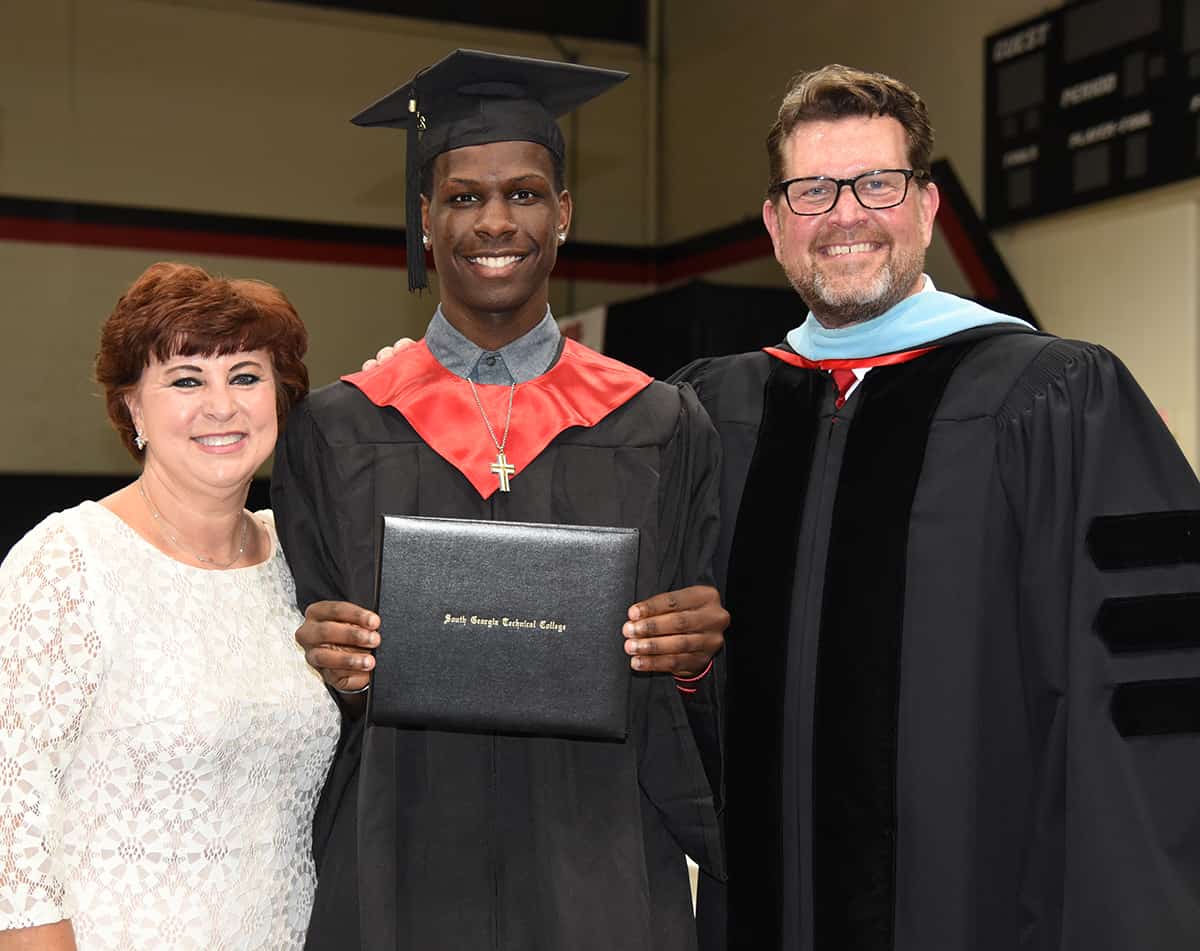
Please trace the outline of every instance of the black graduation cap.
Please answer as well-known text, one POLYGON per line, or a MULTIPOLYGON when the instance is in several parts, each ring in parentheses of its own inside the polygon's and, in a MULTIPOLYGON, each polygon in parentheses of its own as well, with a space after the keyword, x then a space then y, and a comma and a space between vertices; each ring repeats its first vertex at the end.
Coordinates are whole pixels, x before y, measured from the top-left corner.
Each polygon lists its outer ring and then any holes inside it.
POLYGON ((407 128, 406 219, 409 290, 427 287, 420 221, 420 170, 437 155, 456 148, 506 141, 530 141, 546 146, 561 162, 565 153, 564 139, 555 119, 595 97, 628 77, 623 71, 470 50, 458 49, 416 74, 409 82, 376 102, 351 119, 356 125, 407 128))

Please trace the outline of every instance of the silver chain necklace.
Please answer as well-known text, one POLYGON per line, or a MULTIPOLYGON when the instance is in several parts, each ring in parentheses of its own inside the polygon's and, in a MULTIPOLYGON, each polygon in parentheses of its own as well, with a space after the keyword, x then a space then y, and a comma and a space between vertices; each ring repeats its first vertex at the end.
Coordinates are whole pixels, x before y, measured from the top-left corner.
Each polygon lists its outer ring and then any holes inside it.
POLYGON ((510 384, 510 392, 507 412, 502 439, 497 439, 494 429, 480 400, 474 381, 468 378, 474 400, 487 429, 489 435, 497 451, 496 461, 489 467, 491 472, 497 475, 499 482, 499 491, 506 493, 510 491, 510 479, 515 473, 515 467, 508 462, 504 453, 508 438, 512 415, 513 400, 515 393, 515 381, 510 384))
POLYGON ((200 554, 181 543, 176 535, 167 530, 169 528, 178 531, 172 524, 164 518, 149 497, 143 486, 142 480, 140 477, 136 482, 139 493, 146 504, 161 534, 173 545, 199 562, 219 570, 229 569, 244 555, 248 536, 249 521, 244 512, 242 518, 242 526, 239 549, 231 560, 223 564, 219 564, 216 560, 200 554))

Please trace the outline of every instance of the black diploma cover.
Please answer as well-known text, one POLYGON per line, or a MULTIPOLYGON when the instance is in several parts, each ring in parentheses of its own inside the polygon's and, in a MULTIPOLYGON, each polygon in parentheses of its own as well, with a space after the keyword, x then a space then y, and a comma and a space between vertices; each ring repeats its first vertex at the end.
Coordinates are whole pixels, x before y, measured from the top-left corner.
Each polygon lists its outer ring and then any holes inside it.
POLYGON ((384 515, 378 564, 378 609, 382 629, 367 714, 371 723, 398 727, 619 739, 626 737, 630 670, 620 631, 635 596, 639 534, 636 529, 573 526, 384 515))

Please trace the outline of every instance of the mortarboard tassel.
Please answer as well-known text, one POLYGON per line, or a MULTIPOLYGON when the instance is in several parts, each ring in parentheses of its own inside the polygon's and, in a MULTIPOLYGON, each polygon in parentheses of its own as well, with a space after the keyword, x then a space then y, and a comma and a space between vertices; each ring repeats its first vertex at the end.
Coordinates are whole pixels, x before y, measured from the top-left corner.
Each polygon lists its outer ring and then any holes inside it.
POLYGON ((417 110, 416 99, 412 97, 409 101, 409 111, 412 115, 412 124, 407 134, 406 157, 406 185, 405 196, 408 287, 410 291, 428 288, 421 216, 420 183, 421 172, 418 154, 419 137, 424 125, 424 118, 417 110))

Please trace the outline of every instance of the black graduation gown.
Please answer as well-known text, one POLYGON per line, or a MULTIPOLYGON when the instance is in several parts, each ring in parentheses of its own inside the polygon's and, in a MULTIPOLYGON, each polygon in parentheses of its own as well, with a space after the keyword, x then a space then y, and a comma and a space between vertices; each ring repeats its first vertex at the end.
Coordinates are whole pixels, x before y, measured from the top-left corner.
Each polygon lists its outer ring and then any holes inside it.
MULTIPOLYGON (((697 945, 684 851, 719 875, 720 847, 711 794, 688 717, 713 742, 716 712, 711 687, 685 697, 669 676, 632 674, 631 729, 626 743, 390 729, 349 722, 317 815, 315 843, 319 880, 308 945, 312 949, 445 949, 686 951, 697 945)), ((465 477, 426 444, 396 409, 375 405, 349 383, 339 382, 315 392, 293 410, 276 456, 271 492, 281 539, 295 578, 300 606, 325 597, 372 605, 378 515, 382 513, 640 528, 638 598, 707 579, 717 535, 718 448, 715 433, 690 389, 654 382, 593 426, 568 428, 512 480, 512 492, 483 499, 465 477)), ((520 389, 511 427, 522 427, 520 389)))
POLYGON ((1098 346, 994 327, 960 333, 912 362, 872 370, 840 411, 828 373, 792 366, 763 352, 698 362, 685 370, 718 429, 723 446, 722 535, 716 567, 733 618, 724 658, 728 677, 724 822, 729 890, 702 880, 699 911, 701 947, 769 951, 1104 951, 1194 951, 1200 944, 1200 491, 1195 477, 1157 413, 1119 360, 1098 346))

